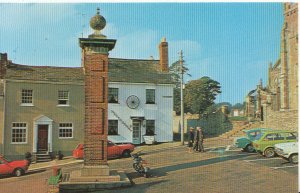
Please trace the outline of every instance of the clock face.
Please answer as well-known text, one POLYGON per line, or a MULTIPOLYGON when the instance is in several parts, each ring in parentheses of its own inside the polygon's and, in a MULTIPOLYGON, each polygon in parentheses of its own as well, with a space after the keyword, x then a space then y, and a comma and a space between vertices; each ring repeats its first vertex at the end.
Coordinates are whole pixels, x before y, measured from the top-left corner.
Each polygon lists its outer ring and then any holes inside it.
POLYGON ((132 109, 136 109, 139 105, 140 101, 138 97, 134 95, 132 95, 128 97, 126 103, 127 101, 127 106, 132 109))

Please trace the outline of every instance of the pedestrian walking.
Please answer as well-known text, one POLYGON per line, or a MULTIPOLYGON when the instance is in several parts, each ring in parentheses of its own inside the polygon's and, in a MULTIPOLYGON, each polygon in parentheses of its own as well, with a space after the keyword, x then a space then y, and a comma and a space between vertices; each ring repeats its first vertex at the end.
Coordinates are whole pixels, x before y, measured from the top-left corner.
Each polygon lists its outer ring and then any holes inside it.
POLYGON ((194 142, 194 128, 192 127, 190 127, 189 136, 189 141, 188 145, 189 149, 189 153, 193 152, 192 151, 193 146, 194 142))
POLYGON ((199 138, 198 145, 199 147, 198 148, 199 152, 204 152, 203 142, 204 138, 203 132, 201 128, 202 127, 197 127, 197 132, 199 132, 199 138))
POLYGON ((198 151, 199 149, 199 141, 200 137, 199 136, 200 134, 198 129, 197 128, 194 138, 194 144, 193 149, 194 151, 198 151))

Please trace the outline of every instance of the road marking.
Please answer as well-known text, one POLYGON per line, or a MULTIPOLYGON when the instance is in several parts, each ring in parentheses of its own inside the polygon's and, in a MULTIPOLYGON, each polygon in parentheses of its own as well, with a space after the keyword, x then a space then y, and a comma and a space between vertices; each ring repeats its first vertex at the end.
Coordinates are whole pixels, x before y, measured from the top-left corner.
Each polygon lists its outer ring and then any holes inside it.
POLYGON ((228 145, 225 150, 225 151, 229 151, 229 150, 231 146, 229 145, 228 145))
POLYGON ((243 160, 247 162, 257 161, 270 160, 281 159, 283 158, 267 158, 263 159, 259 159, 249 160, 243 160))
POLYGON ((226 150, 224 151, 233 152, 240 152, 242 150, 238 149, 235 149, 237 150, 226 150))
POLYGON ((293 166, 289 166, 277 167, 271 167, 269 168, 276 169, 289 168, 298 167, 298 165, 291 165, 293 166))

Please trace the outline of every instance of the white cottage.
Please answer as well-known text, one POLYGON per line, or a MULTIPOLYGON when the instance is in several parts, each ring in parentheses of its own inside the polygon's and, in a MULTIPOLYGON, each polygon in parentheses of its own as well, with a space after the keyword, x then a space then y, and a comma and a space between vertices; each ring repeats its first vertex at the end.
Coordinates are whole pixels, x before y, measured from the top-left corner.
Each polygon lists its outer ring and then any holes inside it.
POLYGON ((159 46, 160 56, 160 60, 152 60, 121 59, 109 58, 109 79, 108 102, 108 139, 117 143, 128 142, 135 144, 143 143, 148 136, 154 136, 156 142, 168 142, 173 140, 173 119, 172 115, 173 105, 173 92, 174 84, 170 74, 168 71, 168 45, 164 39, 159 46))

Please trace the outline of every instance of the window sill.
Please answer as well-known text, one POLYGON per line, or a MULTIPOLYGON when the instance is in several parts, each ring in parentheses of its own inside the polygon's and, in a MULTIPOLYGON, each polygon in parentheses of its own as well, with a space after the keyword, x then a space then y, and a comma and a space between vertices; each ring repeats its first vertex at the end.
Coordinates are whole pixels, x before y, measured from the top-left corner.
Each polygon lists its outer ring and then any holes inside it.
POLYGON ((60 137, 57 139, 75 139, 72 137, 60 137))
POLYGON ((70 105, 57 105, 57 107, 70 107, 70 105))
POLYGON ((147 105, 156 105, 156 103, 144 103, 147 105))
POLYGON ((22 106, 33 107, 35 105, 31 104, 29 104, 23 103, 25 104, 20 104, 20 106, 22 106))
POLYGON ((20 145, 27 144, 27 142, 11 142, 12 145, 20 145))
POLYGON ((108 102, 108 104, 121 104, 117 102, 118 103, 114 103, 108 102))
POLYGON ((108 136, 119 136, 121 135, 117 134, 112 135, 108 134, 108 136))

